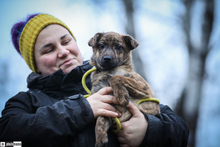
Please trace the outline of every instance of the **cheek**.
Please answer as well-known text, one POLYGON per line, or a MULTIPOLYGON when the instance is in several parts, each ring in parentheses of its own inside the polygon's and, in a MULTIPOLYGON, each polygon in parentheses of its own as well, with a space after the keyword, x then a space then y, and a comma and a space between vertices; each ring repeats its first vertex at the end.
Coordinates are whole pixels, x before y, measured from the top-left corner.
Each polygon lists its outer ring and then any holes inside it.
MULTIPOLYGON (((80 51, 77 45, 75 44, 73 44, 70 49, 69 51, 72 52, 70 53, 77 57, 78 60, 80 60, 80 62, 82 62, 81 59, 82 61, 82 56, 80 51)), ((81 64, 82 64, 83 63, 81 63, 81 64)))
POLYGON ((50 67, 55 65, 56 64, 55 60, 56 61, 55 59, 46 57, 41 57, 38 62, 39 68, 42 68, 39 66, 46 67, 50 67))
POLYGON ((71 53, 77 56, 80 54, 79 48, 78 47, 76 43, 72 43, 69 49, 71 53))

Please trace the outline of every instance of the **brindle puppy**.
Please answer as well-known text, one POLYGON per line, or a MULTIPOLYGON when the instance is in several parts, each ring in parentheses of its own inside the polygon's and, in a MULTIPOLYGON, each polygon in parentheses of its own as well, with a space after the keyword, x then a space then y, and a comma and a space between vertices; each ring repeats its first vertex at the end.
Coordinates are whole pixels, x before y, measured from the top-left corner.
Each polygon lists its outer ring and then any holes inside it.
MULTIPOLYGON (((92 87, 91 92, 92 94, 98 91, 104 87, 109 87, 109 86, 113 88, 113 94, 117 99, 121 105, 112 105, 123 114, 119 119, 121 123, 128 120, 132 117, 132 115, 127 108, 128 103, 130 101, 136 104, 138 100, 145 98, 155 98, 153 91, 150 86, 140 75, 136 73, 132 70, 131 59, 131 50, 135 49, 139 45, 137 41, 128 35, 121 35, 117 33, 111 32, 106 33, 97 33, 88 43, 93 49, 93 54, 90 61, 91 65, 96 67, 97 71, 91 74, 92 87)), ((107 146, 108 140, 107 132, 111 125, 115 125, 114 120, 110 118, 99 116, 97 120, 95 129, 96 133, 96 147, 100 147, 107 146)), ((156 102, 152 102, 143 102, 137 106, 141 112, 148 114, 155 115, 160 112, 159 106, 156 102)))

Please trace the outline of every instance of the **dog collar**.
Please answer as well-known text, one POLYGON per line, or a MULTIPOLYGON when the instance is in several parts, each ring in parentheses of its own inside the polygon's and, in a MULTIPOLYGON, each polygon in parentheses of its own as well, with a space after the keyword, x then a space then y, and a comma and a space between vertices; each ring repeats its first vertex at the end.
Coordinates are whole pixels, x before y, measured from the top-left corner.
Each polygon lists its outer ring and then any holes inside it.
MULTIPOLYGON (((82 79, 82 83, 83 87, 88 94, 83 96, 86 98, 89 97, 91 94, 91 92, 86 85, 86 84, 85 80, 88 75, 93 72, 97 70, 97 68, 95 67, 89 70, 83 75, 82 79)), ((141 99, 136 103, 137 105, 137 107, 140 103, 148 101, 152 101, 158 103, 159 105, 160 101, 156 98, 143 98, 145 99, 141 99)), ((115 132, 113 133, 118 133, 121 129, 121 125, 119 119, 116 117, 112 118, 115 120, 117 125, 117 129, 111 131, 115 132)))

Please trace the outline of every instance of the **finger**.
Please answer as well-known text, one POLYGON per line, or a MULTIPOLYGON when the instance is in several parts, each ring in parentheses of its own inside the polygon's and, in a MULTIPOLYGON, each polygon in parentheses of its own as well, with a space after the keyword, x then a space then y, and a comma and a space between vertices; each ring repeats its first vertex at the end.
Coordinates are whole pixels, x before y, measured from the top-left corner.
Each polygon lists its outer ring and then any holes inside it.
POLYGON ((129 100, 128 110, 129 108, 129 110, 133 115, 134 117, 134 115, 139 113, 140 112, 138 108, 131 102, 129 100))
POLYGON ((127 122, 122 122, 121 125, 121 129, 117 135, 121 137, 127 136, 128 134, 132 134, 133 130, 134 132, 133 127, 132 128, 130 123, 132 122, 129 121, 125 121, 127 122))
POLYGON ((101 100, 101 101, 105 103, 108 103, 119 104, 118 100, 116 99, 117 98, 111 95, 106 95, 102 97, 104 98, 101 100))
POLYGON ((110 111, 117 112, 118 113, 119 112, 116 108, 111 105, 106 103, 102 103, 102 107, 101 105, 100 109, 104 109, 110 111))
POLYGON ((99 116, 113 117, 119 117, 119 113, 111 111, 104 109, 99 109, 98 112, 99 116))
POLYGON ((101 89, 96 93, 99 93, 101 95, 106 95, 113 92, 112 88, 110 87, 105 87, 101 89))
MULTIPOLYGON (((118 114, 117 116, 113 116, 115 117, 121 117, 121 112, 116 109, 116 108, 109 104, 103 103, 103 109, 114 112, 118 114)), ((112 116, 108 116, 111 117, 112 117, 112 116)))

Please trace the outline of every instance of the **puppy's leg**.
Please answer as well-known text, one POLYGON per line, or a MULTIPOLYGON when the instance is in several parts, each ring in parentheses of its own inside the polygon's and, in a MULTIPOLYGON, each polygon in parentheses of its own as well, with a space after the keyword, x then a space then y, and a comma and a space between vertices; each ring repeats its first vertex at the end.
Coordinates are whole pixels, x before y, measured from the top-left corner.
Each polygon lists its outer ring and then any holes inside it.
MULTIPOLYGON (((148 84, 143 81, 134 79, 132 78, 116 75, 112 77, 110 81, 111 86, 113 89, 114 96, 117 98, 121 105, 126 104, 126 102, 128 102, 129 95, 133 97, 134 98, 140 99, 154 97, 153 92, 148 84)), ((144 113, 155 115, 158 113, 160 113, 160 109, 159 106, 156 102, 144 102, 139 105, 138 108, 144 113)))
POLYGON ((121 105, 124 107, 126 107, 128 105, 129 101, 128 102, 129 96, 129 95, 128 91, 123 84, 124 83, 117 82, 119 81, 110 80, 110 86, 112 87, 113 91, 113 95, 116 97, 120 104, 121 105))
MULTIPOLYGON (((119 75, 115 75, 110 79, 110 83, 114 91, 115 89, 116 91, 116 93, 123 93, 123 95, 125 91, 126 95, 130 95, 139 99, 144 98, 151 97, 151 90, 149 86, 145 83, 141 81, 138 81, 132 78, 120 76, 119 75), (113 88, 114 87, 116 88, 113 88)), ((116 95, 120 95, 120 96, 122 95, 118 94, 116 95)), ((120 97, 119 98, 120 100, 120 97)))
POLYGON ((113 93, 114 95, 118 100, 121 106, 127 106, 129 97, 129 95, 135 97, 140 98, 144 98, 149 97, 149 94, 147 92, 147 86, 140 82, 134 80, 134 79, 122 76, 116 75, 110 79, 110 85, 113 89, 113 93))
POLYGON ((98 147, 106 147, 108 142, 108 137, 107 132, 110 127, 112 124, 111 118, 107 117, 99 116, 97 119, 95 130, 96 136, 96 142, 95 146, 98 147))

